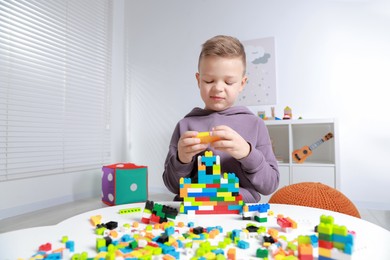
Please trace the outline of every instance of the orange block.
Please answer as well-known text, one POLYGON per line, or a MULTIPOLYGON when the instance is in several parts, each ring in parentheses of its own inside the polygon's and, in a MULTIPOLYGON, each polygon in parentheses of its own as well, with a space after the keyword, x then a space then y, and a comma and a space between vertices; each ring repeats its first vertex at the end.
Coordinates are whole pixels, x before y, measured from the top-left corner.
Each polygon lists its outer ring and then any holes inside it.
POLYGON ((101 224, 101 222, 102 216, 100 215, 95 215, 97 216, 92 216, 90 219, 91 224, 94 226, 99 225, 97 224, 101 224))
POLYGON ((114 230, 111 230, 110 232, 110 236, 114 238, 117 238, 118 236, 118 232, 114 230))
POLYGON ((300 244, 302 245, 298 245, 298 255, 313 255, 313 249, 312 245, 308 244, 300 244))
POLYGON ((293 220, 291 218, 287 217, 287 220, 290 222, 293 229, 297 229, 297 223, 293 220))
POLYGON ((268 234, 272 236, 274 239, 278 237, 278 230, 277 230, 273 228, 269 228, 268 230, 268 234))
POLYGON ((175 257, 172 256, 168 254, 164 255, 162 259, 165 260, 176 260, 175 257))
POLYGON ((211 137, 210 132, 199 132, 197 136, 195 137, 198 138, 201 140, 201 143, 209 143, 220 140, 220 138, 216 136, 212 136, 211 137))
POLYGON ((229 248, 227 254, 227 259, 230 260, 236 260, 236 249, 234 248, 229 248))
POLYGON ((210 231, 209 234, 209 238, 212 239, 214 238, 220 233, 218 229, 214 229, 210 231))
POLYGON ((180 227, 184 227, 185 225, 185 223, 180 221, 181 222, 178 222, 177 226, 180 227))

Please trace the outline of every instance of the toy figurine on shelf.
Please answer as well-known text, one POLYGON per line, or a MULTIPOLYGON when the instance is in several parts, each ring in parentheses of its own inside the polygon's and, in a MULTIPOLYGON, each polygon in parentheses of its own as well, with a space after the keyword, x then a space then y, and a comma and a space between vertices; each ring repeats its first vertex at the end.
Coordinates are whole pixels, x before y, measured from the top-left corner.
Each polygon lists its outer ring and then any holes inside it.
POLYGON ((284 113, 283 120, 293 119, 292 118, 292 111, 290 107, 288 106, 287 105, 284 109, 284 113))

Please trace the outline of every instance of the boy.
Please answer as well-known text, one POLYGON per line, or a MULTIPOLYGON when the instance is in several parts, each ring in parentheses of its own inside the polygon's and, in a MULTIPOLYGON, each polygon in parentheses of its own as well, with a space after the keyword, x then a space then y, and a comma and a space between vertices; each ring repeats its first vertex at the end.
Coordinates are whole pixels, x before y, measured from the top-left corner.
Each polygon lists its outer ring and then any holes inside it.
MULTIPOLYGON (((245 107, 233 107, 234 103, 240 92, 244 89, 247 79, 245 75, 246 65, 246 58, 244 48, 238 39, 228 36, 216 36, 205 42, 199 57, 198 66, 198 72, 196 76, 201 97, 205 104, 205 109, 195 108, 181 120, 178 123, 173 133, 165 163, 163 178, 166 187, 172 192, 178 195, 180 190, 179 181, 181 177, 197 179, 197 156, 203 154, 205 150, 211 150, 216 155, 220 155, 221 172, 235 173, 239 179, 240 187, 240 193, 246 203, 257 203, 260 199, 260 194, 269 195, 277 189, 279 182, 279 175, 277 163, 273 153, 268 131, 263 121, 252 113, 245 107), (213 141, 210 145, 201 143, 200 138, 195 138, 199 132, 209 131, 211 136, 217 137, 221 140, 213 141)), ((175 200, 181 199, 176 195, 175 200)))

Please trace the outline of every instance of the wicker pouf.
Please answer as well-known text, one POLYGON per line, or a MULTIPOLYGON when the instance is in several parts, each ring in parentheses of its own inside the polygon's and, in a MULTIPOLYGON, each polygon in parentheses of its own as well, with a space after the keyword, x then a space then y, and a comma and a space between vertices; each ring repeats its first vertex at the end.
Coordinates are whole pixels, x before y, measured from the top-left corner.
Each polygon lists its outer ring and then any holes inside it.
POLYGON ((350 215, 356 217, 360 218, 359 212, 355 206, 344 194, 337 190, 329 186, 325 185, 321 183, 309 182, 304 182, 286 186, 280 189, 271 196, 269 203, 286 204, 305 206, 324 209, 342 213, 350 215))

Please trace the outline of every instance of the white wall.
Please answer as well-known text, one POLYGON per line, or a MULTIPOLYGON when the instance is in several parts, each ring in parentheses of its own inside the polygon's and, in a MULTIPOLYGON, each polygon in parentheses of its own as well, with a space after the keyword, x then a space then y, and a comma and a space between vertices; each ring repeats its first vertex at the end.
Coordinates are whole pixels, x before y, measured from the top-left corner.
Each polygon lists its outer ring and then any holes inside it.
MULTIPOLYGON (((204 1, 126 1, 126 24, 128 28, 130 69, 131 107, 130 158, 132 162, 149 165, 149 184, 151 189, 165 190, 161 176, 170 137, 176 122, 195 106, 202 106, 194 76, 201 44, 207 39, 218 34, 234 35, 242 40, 273 36, 276 40, 277 80, 278 100, 275 113, 281 117, 286 104, 292 108, 294 117, 313 118, 337 117, 339 124, 340 166, 341 176, 341 190, 359 206, 390 209, 390 198, 388 190, 390 186, 390 167, 385 163, 390 157, 390 119, 388 115, 388 95, 386 91, 390 85, 388 73, 390 66, 390 3, 384 0, 358 1, 263 0, 239 1, 228 0, 204 1)), ((251 109, 270 111, 269 106, 251 109)))

